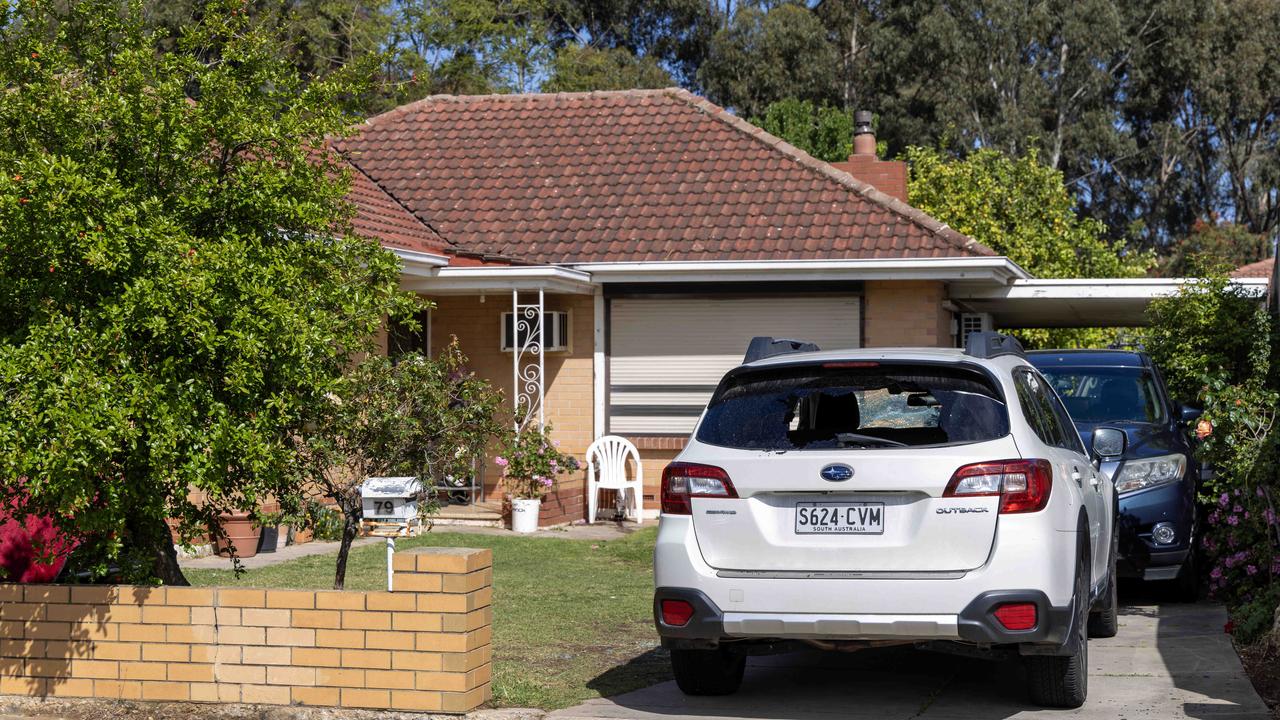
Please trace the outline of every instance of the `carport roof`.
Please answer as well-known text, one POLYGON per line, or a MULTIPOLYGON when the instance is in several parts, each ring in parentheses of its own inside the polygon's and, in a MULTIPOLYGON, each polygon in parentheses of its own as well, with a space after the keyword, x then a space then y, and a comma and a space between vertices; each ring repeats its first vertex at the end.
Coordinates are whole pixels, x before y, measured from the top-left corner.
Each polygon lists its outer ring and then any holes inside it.
MULTIPOLYGON (((998 327, 1046 327, 1131 327, 1147 325, 1146 310, 1153 299, 1174 294, 1192 280, 1183 278, 1132 279, 1019 279, 1003 286, 967 284, 953 284, 950 291, 951 300, 969 311, 989 313, 998 327)), ((1256 294, 1260 301, 1267 293, 1267 278, 1237 278, 1232 282, 1256 294)))

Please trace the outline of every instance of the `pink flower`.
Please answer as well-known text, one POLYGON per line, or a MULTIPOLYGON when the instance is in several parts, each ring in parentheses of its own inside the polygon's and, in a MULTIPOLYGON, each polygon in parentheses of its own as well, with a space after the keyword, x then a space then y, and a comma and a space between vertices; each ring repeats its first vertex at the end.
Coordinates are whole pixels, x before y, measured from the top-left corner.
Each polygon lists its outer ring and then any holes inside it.
POLYGON ((545 487, 551 487, 553 483, 552 479, 548 477, 543 477, 540 483, 545 487))
POLYGON ((494 460, 495 464, 501 467, 506 467, 509 465, 509 461, 505 458, 501 456, 496 456, 494 460))
POLYGON ((558 440, 553 440, 552 442, 553 446, 558 447, 560 446, 560 441, 558 440))

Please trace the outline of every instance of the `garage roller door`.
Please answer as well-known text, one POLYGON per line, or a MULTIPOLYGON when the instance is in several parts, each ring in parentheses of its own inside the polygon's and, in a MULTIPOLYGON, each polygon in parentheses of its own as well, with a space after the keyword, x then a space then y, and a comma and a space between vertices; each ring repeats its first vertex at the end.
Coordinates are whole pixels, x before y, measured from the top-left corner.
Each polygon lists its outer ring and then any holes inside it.
POLYGON ((610 393, 609 432, 617 434, 689 434, 723 374, 740 363, 751 337, 765 335, 813 341, 825 349, 859 347, 860 306, 857 295, 768 298, 622 298, 611 300, 609 374, 610 393))

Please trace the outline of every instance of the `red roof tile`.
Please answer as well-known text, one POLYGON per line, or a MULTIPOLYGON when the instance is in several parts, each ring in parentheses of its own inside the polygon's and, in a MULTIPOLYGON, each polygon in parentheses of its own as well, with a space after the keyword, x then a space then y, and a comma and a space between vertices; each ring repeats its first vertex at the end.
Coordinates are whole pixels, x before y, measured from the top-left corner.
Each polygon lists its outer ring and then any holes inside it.
POLYGON ((432 254, 446 254, 451 245, 430 227, 383 190, 358 168, 352 166, 352 186, 348 197, 356 207, 356 215, 352 219, 352 227, 361 235, 378 239, 383 245, 432 254))
POLYGON ((1273 267, 1276 261, 1274 257, 1265 259, 1252 263, 1241 266, 1231 272, 1231 276, 1235 278, 1271 278, 1273 267))
MULTIPOLYGON (((850 259, 995 255, 989 248, 682 89, 500 96, 433 96, 370 119, 357 135, 334 143, 355 166, 393 199, 454 246, 486 255, 514 257, 531 263, 646 261, 647 260, 850 259)), ((406 223, 377 215, 363 221, 407 232, 406 223)), ((371 191, 363 206, 385 206, 371 191)))

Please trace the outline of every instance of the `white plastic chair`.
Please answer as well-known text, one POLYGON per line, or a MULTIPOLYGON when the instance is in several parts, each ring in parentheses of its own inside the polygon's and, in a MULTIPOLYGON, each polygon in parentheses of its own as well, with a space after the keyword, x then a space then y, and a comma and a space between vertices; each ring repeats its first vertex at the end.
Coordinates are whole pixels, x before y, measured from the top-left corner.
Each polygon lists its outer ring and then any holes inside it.
POLYGON ((593 442, 586 451, 587 463, 588 507, 587 523, 595 523, 600 490, 615 490, 620 494, 619 499, 627 503, 637 524, 642 522, 643 471, 640 456, 635 446, 627 439, 617 436, 603 436, 593 442), (627 465, 628 458, 634 461, 635 479, 628 480, 627 465))

